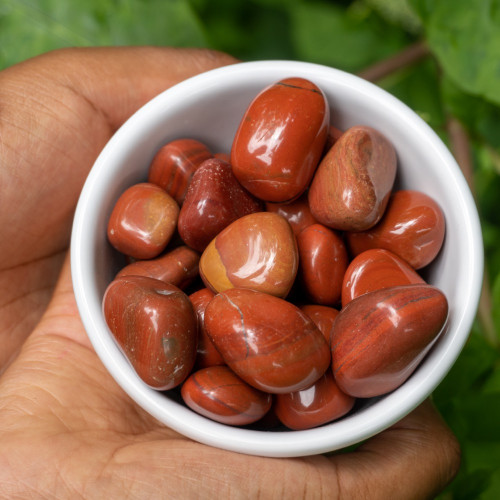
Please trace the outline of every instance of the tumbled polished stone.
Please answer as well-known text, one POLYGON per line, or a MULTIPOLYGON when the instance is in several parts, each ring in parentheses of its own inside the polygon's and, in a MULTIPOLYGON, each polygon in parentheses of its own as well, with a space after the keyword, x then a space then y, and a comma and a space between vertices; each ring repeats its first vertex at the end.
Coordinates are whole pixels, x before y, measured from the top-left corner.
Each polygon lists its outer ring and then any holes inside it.
POLYGON ((218 294, 208 305, 205 312, 205 326, 209 336, 229 367, 249 384, 263 391, 273 393, 283 393, 301 390, 311 385, 326 371, 330 364, 330 354, 328 345, 322 334, 311 319, 297 307, 282 299, 263 293, 251 290, 234 288, 218 294))
POLYGON ((352 300, 363 294, 380 289, 395 286, 412 284, 425 283, 421 276, 405 261, 393 253, 387 250, 376 248, 363 252, 353 259, 346 270, 342 286, 342 306, 346 305, 352 300))
POLYGON ((427 353, 442 330, 447 318, 448 310, 447 299, 441 291, 431 285, 417 284, 387 288, 362 295, 343 308, 335 321, 331 344, 333 373, 337 383, 342 391, 355 397, 365 398, 383 395, 395 389, 407 380, 427 353))
POLYGON ((395 150, 386 138, 375 129, 365 126, 354 126, 344 132, 322 160, 313 178, 308 195, 312 214, 319 222, 334 229, 350 231, 358 231, 365 230, 375 225, 383 215, 395 180, 397 162, 395 150))
POLYGON ((138 259, 149 259, 158 256, 167 246, 175 231, 179 213, 179 208, 174 199, 161 188, 151 183, 140 183, 132 186, 123 192, 117 201, 112 211, 108 224, 107 235, 110 242, 117 250, 126 255, 138 259))
POLYGON ((204 368, 209 366, 222 365, 225 363, 222 357, 207 334, 204 322, 205 310, 210 301, 214 298, 215 294, 210 290, 206 288, 203 288, 189 295, 189 296, 197 317, 198 327, 198 336, 197 355, 195 364, 197 368, 204 368))
POLYGON ((215 236, 232 222, 246 215, 263 210, 263 204, 244 189, 236 179, 229 164, 223 160, 212 158, 202 163, 194 174, 190 184, 182 207, 179 214, 178 227, 179 234, 183 241, 193 249, 202 252, 215 236))
POLYGON ((242 217, 231 224, 215 237, 202 254, 200 261, 200 274, 206 286, 216 292, 220 292, 235 287, 252 289, 280 297, 286 297, 293 284, 298 270, 298 254, 296 240, 290 225, 283 217, 274 213, 261 212, 242 217))
POLYGON ((326 141, 329 123, 329 107, 324 94, 315 84, 303 78, 287 78, 271 85, 258 94, 249 106, 241 121, 233 142, 231 153, 231 162, 235 175, 243 186, 260 199, 275 202, 289 201, 298 197, 305 191, 320 160, 326 141))
POLYGON ((189 138, 175 139, 161 147, 155 155, 149 168, 148 177, 148 181, 161 187, 176 200, 180 207, 183 204, 187 189, 193 175, 202 162, 212 157, 212 154, 206 145, 197 140, 189 138))
POLYGON ((181 390, 182 397, 187 406, 194 411, 215 421, 229 425, 239 426, 250 424, 260 419, 269 411, 272 401, 272 396, 247 384, 226 366, 212 366, 194 372, 184 383, 181 390))
POLYGON ((299 267, 298 274, 303 292, 308 299, 317 304, 333 306, 340 302, 343 278, 348 265, 348 256, 345 244, 340 234, 320 224, 315 224, 307 227, 297 236, 297 243, 299 255, 299 267))
POLYGON ((197 332, 196 316, 189 298, 177 287, 152 278, 141 276, 123 276, 112 281, 106 290, 103 300, 103 310, 106 321, 117 342, 140 378, 148 385, 157 390, 168 390, 181 384, 189 374, 194 364, 196 354, 197 332))
POLYGON ((323 335, 329 346, 330 345, 334 322, 339 313, 337 309, 328 306, 313 304, 306 304, 299 307, 305 314, 311 318, 323 335))
POLYGON ((276 402, 274 408, 276 414, 283 425, 293 430, 303 430, 313 428, 334 421, 347 414, 352 408, 355 402, 355 398, 344 393, 340 390, 334 379, 332 372, 329 369, 322 377, 311 386, 301 391, 285 394, 280 394, 276 395, 276 402))
POLYGON ((445 233, 445 221, 444 214, 435 200, 423 192, 412 190, 400 190, 393 193, 391 197, 383 218, 376 226, 369 230, 357 233, 348 233, 346 236, 349 248, 354 255, 358 255, 362 252, 372 248, 383 248, 394 253, 406 261, 415 269, 420 269, 431 263, 435 258, 443 245, 445 233))
POLYGON ((287 220, 291 226, 293 231, 296 236, 305 228, 317 222, 312 215, 309 206, 306 193, 292 202, 286 203, 276 203, 266 202, 266 211, 279 214, 287 220))
POLYGON ((198 268, 200 257, 200 253, 184 245, 169 251, 154 259, 137 261, 130 263, 118 272, 117 277, 129 275, 136 275, 145 276, 157 279, 184 289, 198 276, 198 268))

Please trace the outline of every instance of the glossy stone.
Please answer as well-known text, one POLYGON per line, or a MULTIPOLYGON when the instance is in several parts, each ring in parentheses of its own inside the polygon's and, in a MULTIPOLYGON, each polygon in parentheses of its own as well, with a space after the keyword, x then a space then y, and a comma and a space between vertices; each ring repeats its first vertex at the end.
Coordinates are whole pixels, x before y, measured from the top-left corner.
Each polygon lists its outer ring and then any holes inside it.
POLYGON ((204 322, 205 310, 210 301, 214 298, 215 294, 210 290, 206 288, 202 288, 189 296, 197 317, 198 327, 198 336, 197 355, 195 364, 197 368, 204 368, 209 366, 222 365, 225 363, 222 357, 215 347, 211 340, 207 335, 204 322))
POLYGON ((293 430, 303 430, 313 428, 336 420, 348 413, 352 408, 355 402, 355 398, 346 394, 341 391, 335 381, 332 373, 329 369, 321 378, 310 387, 301 391, 285 394, 280 394, 276 395, 276 403, 274 407, 276 414, 283 425, 293 430))
POLYGON ((305 228, 317 222, 312 215, 309 206, 306 193, 293 202, 285 203, 274 203, 266 202, 266 211, 273 213, 276 213, 282 216, 288 221, 291 226, 293 231, 296 236, 305 228))
POLYGON ((194 411, 213 420, 224 424, 238 426, 250 424, 262 418, 270 409, 273 396, 248 385, 226 366, 214 366, 199 370, 192 374, 182 386, 181 394, 186 405, 194 411))
POLYGON ((160 148, 153 159, 149 168, 148 181, 161 187, 169 194, 173 197, 180 206, 182 205, 187 191, 188 186, 195 171, 200 166, 202 162, 212 157, 212 154, 206 145, 197 140, 188 138, 173 140, 160 148))
POLYGON ((299 277, 305 294, 312 302, 323 305, 334 305, 340 302, 343 277, 348 265, 348 254, 342 237, 336 232, 320 224, 314 224, 304 229, 297 237, 297 241, 299 256, 299 277))
POLYGON ((372 248, 381 248, 386 249, 396 254, 407 262, 415 269, 420 269, 431 263, 437 255, 443 244, 445 233, 445 221, 443 213, 434 199, 422 192, 411 190, 401 190, 393 193, 383 218, 376 226, 369 230, 361 233, 350 233, 346 235, 348 245, 354 256, 372 248))
POLYGON ((328 306, 313 304, 300 305, 300 309, 312 320, 323 335, 329 346, 331 343, 331 337, 335 320, 339 313, 338 310, 328 306))
POLYGON ((183 245, 167 252, 160 256, 154 259, 138 261, 129 264, 117 273, 117 277, 131 275, 137 275, 151 277, 171 284, 179 288, 184 289, 198 276, 198 268, 200 257, 199 253, 187 246, 183 245))
POLYGON ((313 216, 321 223, 329 227, 340 230, 355 231, 365 230, 375 225, 381 218, 385 209, 395 180, 397 161, 394 148, 385 137, 373 128, 365 126, 353 126, 340 137, 322 160, 314 176, 309 191, 309 203, 313 216))
POLYGON ((203 253, 200 260, 200 274, 207 287, 216 292, 220 292, 235 287, 252 289, 280 297, 285 297, 291 289, 297 273, 298 263, 298 251, 295 237, 289 223, 280 215, 273 213, 262 212, 245 216, 234 222, 225 229, 211 242, 203 253))
POLYGON ((175 231, 179 212, 179 208, 174 199, 158 186, 148 183, 140 183, 128 188, 117 200, 110 217, 107 231, 108 239, 114 248, 126 255, 138 259, 148 259, 156 257, 164 250, 175 231))
POLYGON ((235 175, 243 186, 256 196, 266 201, 280 202, 293 200, 302 194, 308 185, 322 155, 327 136, 329 123, 329 108, 324 94, 314 83, 302 78, 287 78, 271 85, 262 91, 252 102, 243 116, 233 142, 231 153, 231 162, 235 175))
POLYGON ((394 286, 425 283, 421 276, 406 262, 395 254, 387 250, 377 248, 368 250, 360 254, 352 260, 348 267, 344 276, 342 287, 342 305, 345 306, 352 300, 365 293, 394 286))
POLYGON ((331 344, 333 373, 337 383, 342 391, 355 397, 367 398, 382 395, 399 387, 414 371, 439 335, 447 319, 448 307, 446 298, 442 292, 433 286, 418 284, 387 288, 362 295, 343 308, 335 321, 331 344))
POLYGON ((213 158, 203 162, 194 174, 188 189, 184 203, 180 211, 178 226, 179 235, 185 243, 196 250, 202 252, 214 237, 232 222, 245 215, 263 210, 263 205, 242 187, 236 179, 229 164, 222 160, 213 158))
POLYGON ((205 312, 205 325, 208 334, 229 367, 249 384, 263 391, 273 393, 285 393, 304 389, 314 383, 327 369, 330 363, 330 352, 325 339, 312 320, 296 306, 282 299, 256 291, 236 288, 218 294, 208 305, 205 312))
POLYGON ((182 383, 189 374, 195 362, 197 335, 197 326, 195 313, 187 296, 177 287, 152 278, 141 276, 123 276, 112 281, 106 290, 103 300, 103 309, 106 321, 120 347, 140 378, 151 387, 158 390, 168 390, 182 383))
POLYGON ((343 131, 332 125, 330 125, 328 131, 327 140, 325 146, 324 154, 326 155, 331 148, 340 137, 343 133, 343 131))

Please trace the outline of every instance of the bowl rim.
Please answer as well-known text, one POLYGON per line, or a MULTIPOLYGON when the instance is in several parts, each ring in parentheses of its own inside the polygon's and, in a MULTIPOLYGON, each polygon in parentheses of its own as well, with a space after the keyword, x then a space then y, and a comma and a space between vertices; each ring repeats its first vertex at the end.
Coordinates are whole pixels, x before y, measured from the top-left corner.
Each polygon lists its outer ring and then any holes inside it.
POLYGON ((199 442, 232 451, 261 456, 283 457, 302 456, 323 453, 346 447, 375 435, 401 419, 426 399, 446 375, 462 350, 468 337, 478 306, 483 274, 483 250, 480 223, 475 203, 461 170, 452 155, 432 128, 404 103, 374 84, 344 71, 309 62, 278 60, 243 62, 211 70, 189 78, 162 92, 134 113, 116 132, 102 150, 88 176, 80 195, 75 213, 71 241, 71 272, 77 305, 86 331, 97 354, 113 378, 131 398, 153 416, 174 430, 199 442), (270 71, 286 75, 306 76, 314 81, 315 74, 326 76, 336 84, 353 87, 356 91, 374 98, 400 116, 433 150, 452 175, 453 181, 460 195, 459 205, 463 216, 462 224, 463 238, 468 257, 468 308, 456 312, 460 317, 454 334, 435 357, 433 368, 419 375, 417 384, 414 379, 411 391, 396 391, 377 400, 360 414, 350 415, 348 420, 339 420, 314 429, 281 432, 234 428, 209 420, 170 400, 161 393, 147 387, 136 377, 127 361, 116 357, 116 344, 103 329, 103 319, 96 317, 96 304, 88 294, 94 284, 88 270, 92 268, 91 256, 97 242, 89 237, 92 201, 99 190, 100 174, 120 143, 134 134, 134 130, 157 113, 163 112, 166 102, 188 95, 200 88, 209 88, 222 78, 242 79, 251 74, 266 74, 270 71))

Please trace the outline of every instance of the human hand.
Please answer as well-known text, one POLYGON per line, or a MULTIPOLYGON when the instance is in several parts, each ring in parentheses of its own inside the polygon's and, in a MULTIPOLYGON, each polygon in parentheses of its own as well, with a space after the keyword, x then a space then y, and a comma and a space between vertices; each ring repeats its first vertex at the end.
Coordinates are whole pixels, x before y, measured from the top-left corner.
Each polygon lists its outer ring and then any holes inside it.
POLYGON ((131 401, 107 373, 91 346, 81 324, 73 295, 67 251, 74 207, 88 171, 104 144, 129 115, 160 91, 199 72, 235 61, 227 55, 200 50, 153 48, 72 49, 47 54, 0 72, 0 278, 0 485, 0 497, 99 498, 214 498, 300 498, 431 498, 456 475, 460 455, 457 441, 428 401, 399 423, 360 446, 355 452, 291 459, 274 459, 241 455, 198 444, 165 427, 131 401))

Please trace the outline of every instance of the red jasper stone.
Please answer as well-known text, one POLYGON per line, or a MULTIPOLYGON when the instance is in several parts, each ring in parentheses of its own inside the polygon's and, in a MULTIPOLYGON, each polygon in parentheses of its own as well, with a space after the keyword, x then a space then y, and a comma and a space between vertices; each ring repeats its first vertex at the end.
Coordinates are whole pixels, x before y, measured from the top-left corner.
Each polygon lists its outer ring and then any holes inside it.
POLYGON ((224 153, 220 152, 222 153, 215 153, 214 156, 215 158, 223 160, 227 162, 228 163, 230 163, 230 154, 224 153))
POLYGON ((328 306, 312 304, 301 305, 300 308, 309 318, 311 318, 323 335, 329 346, 330 345, 334 322, 339 313, 338 310, 328 306))
POLYGON ((204 288, 193 293, 189 297, 197 316, 198 328, 198 341, 196 362, 195 365, 199 368, 204 368, 209 366, 222 365, 225 363, 222 357, 215 347, 211 340, 207 335, 204 322, 205 310, 210 301, 212 300, 215 295, 212 291, 206 288, 204 288))
POLYGON ((325 305, 334 305, 340 301, 343 277, 348 265, 348 254, 342 238, 338 233, 320 224, 314 224, 304 229, 297 237, 297 241, 299 256, 299 276, 306 296, 315 303, 325 305))
POLYGON ((425 283, 418 273, 406 262, 395 254, 387 250, 377 248, 368 250, 360 254, 352 260, 348 267, 344 276, 342 287, 342 305, 345 306, 352 300, 365 293, 394 286, 425 283))
POLYGON ((196 412, 213 420, 224 424, 238 426, 250 424, 262 418, 270 409, 272 401, 272 396, 250 386, 243 381, 226 366, 214 366, 199 370, 192 374, 182 386, 181 393, 183 399, 187 406, 196 412))
POLYGON ((198 252, 186 246, 180 246, 154 259, 134 262, 126 266, 118 272, 117 277, 131 275, 137 275, 150 277, 169 283, 182 289, 186 288, 198 275, 198 267, 200 256, 198 252))
POLYGON ((367 398, 382 395, 395 389, 407 380, 427 353, 439 335, 447 319, 448 307, 446 298, 442 292, 433 286, 421 284, 392 287, 364 294, 350 302, 340 313, 335 321, 331 344, 333 373, 337 383, 342 391, 355 397, 367 398))
POLYGON ((340 390, 335 381, 331 371, 327 371, 319 380, 310 387, 301 391, 285 394, 280 394, 276 395, 276 402, 274 407, 276 414, 283 425, 293 430, 303 430, 313 428, 336 420, 348 413, 352 408, 355 402, 355 398, 344 393, 340 390))
POLYGON ((187 138, 171 141, 160 148, 153 159, 149 168, 148 181, 161 187, 176 200, 180 207, 183 203, 187 189, 193 175, 202 162, 212 157, 210 150, 202 142, 192 139, 187 138))
POLYGON ((314 83, 302 78, 287 78, 267 87, 253 100, 243 116, 233 142, 231 153, 231 162, 235 175, 243 186, 256 196, 266 201, 279 202, 294 200, 304 192, 309 183, 322 155, 328 132, 329 118, 329 108, 324 94, 314 83))
POLYGON ((252 289, 280 297, 286 297, 293 284, 298 270, 298 253, 296 240, 290 225, 283 217, 274 213, 260 212, 243 217, 235 221, 216 236, 203 253, 200 260, 200 274, 206 286, 216 292, 220 292, 234 287, 252 289))
POLYGON ((306 193, 293 202, 285 203, 274 203, 266 202, 266 211, 273 213, 276 213, 282 216, 288 221, 291 226, 293 231, 296 236, 305 228, 317 222, 312 215, 309 206, 306 193))
POLYGON ((245 215, 263 210, 263 204, 247 192, 238 182, 232 172, 231 166, 223 160, 213 158, 203 162, 194 175, 189 186, 184 203, 180 211, 178 226, 179 235, 185 243, 196 250, 202 252, 214 237, 232 222, 245 215))
POLYGON ((106 290, 103 300, 103 309, 106 321, 120 347, 140 378, 150 387, 160 390, 168 390, 182 383, 189 374, 195 362, 197 335, 197 326, 195 313, 187 296, 177 287, 152 278, 141 276, 123 276, 112 281, 106 290))
POLYGON ((364 126, 354 126, 342 134, 320 163, 309 190, 309 203, 313 216, 321 223, 329 227, 340 230, 355 231, 365 230, 375 225, 380 219, 385 209, 395 180, 397 161, 394 148, 382 134, 370 127, 364 126))
POLYGON ((136 259, 148 259, 156 257, 163 251, 174 234, 178 218, 179 208, 174 199, 158 186, 148 183, 140 183, 128 188, 119 198, 114 207, 109 220, 107 233, 109 241, 118 251, 136 259))
POLYGON ((411 190, 401 190, 393 193, 383 218, 376 226, 369 230, 361 233, 350 233, 346 235, 349 248, 354 256, 372 248, 381 248, 391 251, 406 261, 415 269, 420 269, 432 262, 439 252, 443 244, 445 233, 445 221, 443 213, 434 199, 422 192, 411 190))
POLYGON ((343 133, 343 131, 332 125, 329 126, 329 127, 326 144, 325 145, 325 149, 324 153, 326 154, 340 137, 343 133))
POLYGON ((209 336, 229 367, 244 380, 251 385, 266 392, 275 393, 285 393, 304 389, 314 383, 327 369, 330 363, 330 352, 325 339, 312 320, 297 307, 282 299, 263 293, 251 290, 235 288, 218 294, 208 305, 205 312, 205 326, 209 336))

